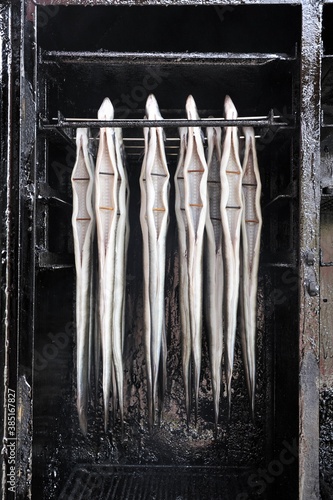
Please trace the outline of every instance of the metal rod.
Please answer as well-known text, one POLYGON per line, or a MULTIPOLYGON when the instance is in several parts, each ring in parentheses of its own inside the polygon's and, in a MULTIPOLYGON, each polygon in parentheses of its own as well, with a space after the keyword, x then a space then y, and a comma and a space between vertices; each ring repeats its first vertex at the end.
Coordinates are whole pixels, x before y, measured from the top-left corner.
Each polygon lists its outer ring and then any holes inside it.
POLYGON ((295 56, 291 56, 283 53, 255 53, 209 52, 211 53, 191 52, 187 53, 181 52, 123 52, 111 51, 103 52, 81 51, 43 51, 40 56, 40 62, 45 64, 60 63, 100 63, 101 61, 116 64, 130 63, 141 64, 149 64, 164 63, 169 61, 175 64, 193 63, 198 64, 219 64, 223 63, 232 64, 241 64, 245 63, 254 64, 266 64, 275 61, 291 61, 295 60, 295 56))
POLYGON ((291 200, 295 197, 291 194, 282 194, 277 196, 265 205, 264 209, 268 208, 270 206, 279 200, 284 199, 289 199, 291 200))
MULTIPOLYGON (((242 117, 238 117, 237 120, 263 120, 268 118, 273 119, 279 119, 282 117, 279 115, 273 115, 273 110, 269 115, 251 116, 242 117)), ((60 113, 58 118, 52 118, 53 121, 60 121, 65 120, 69 122, 84 122, 88 119, 84 118, 66 118, 60 113)), ((211 117, 207 118, 200 118, 198 119, 202 121, 217 120, 222 120, 227 121, 225 118, 211 117)), ((95 119, 91 119, 96 121, 96 123, 100 123, 101 120, 95 119)), ((180 118, 180 120, 183 120, 190 121, 185 118, 180 118)), ((113 123, 116 119, 111 121, 109 121, 113 123)), ((148 120, 144 119, 142 119, 146 122, 148 120)), ((198 114, 201 114, 200 110, 198 114)), ((135 120, 140 120, 138 119, 132 119, 135 120)), ((160 120, 157 122, 160 123, 160 120)), ((166 120, 168 119, 164 119, 162 120, 166 120)))
POLYGON ((46 130, 51 130, 67 128, 78 128, 82 127, 99 128, 103 127, 120 128, 146 128, 157 127, 168 128, 196 126, 198 127, 219 126, 241 126, 264 127, 279 127, 289 125, 285 122, 276 122, 275 119, 281 118, 274 115, 273 111, 264 119, 252 119, 240 118, 232 120, 227 120, 223 118, 211 118, 194 120, 182 119, 169 119, 157 120, 135 119, 117 119, 109 121, 94 119, 81 120, 73 119, 67 119, 64 117, 58 118, 57 123, 50 124, 43 119, 40 120, 40 128, 46 130))
POLYGON ((320 258, 320 267, 331 267, 333 266, 333 262, 332 261, 324 262, 323 257, 323 252, 321 248, 319 252, 320 258))
MULTIPOLYGON (((143 143, 144 141, 144 137, 123 137, 123 141, 126 142, 136 142, 143 143)), ((164 137, 164 142, 180 142, 180 138, 179 137, 171 138, 166 137, 165 139, 164 137)), ((139 148, 140 146, 138 145, 136 146, 125 146, 128 148, 135 148, 135 147, 139 148)), ((257 139, 261 139, 261 135, 255 135, 256 140, 257 139)), ((239 135, 239 139, 243 139, 246 137, 243 135, 239 135)), ((178 147, 176 146, 167 146, 167 148, 178 147)), ((96 139, 94 138, 90 138, 90 140, 94 141, 96 139)))

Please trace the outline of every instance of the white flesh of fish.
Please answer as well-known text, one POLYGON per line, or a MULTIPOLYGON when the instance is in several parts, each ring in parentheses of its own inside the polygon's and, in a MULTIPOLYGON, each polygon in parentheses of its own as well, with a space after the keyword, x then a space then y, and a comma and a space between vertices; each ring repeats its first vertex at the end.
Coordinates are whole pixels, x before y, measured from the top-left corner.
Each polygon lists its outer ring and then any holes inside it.
POLYGON ((100 347, 98 319, 95 307, 97 291, 97 285, 96 281, 97 277, 97 273, 95 243, 95 238, 93 237, 91 253, 91 261, 90 284, 90 305, 89 348, 88 377, 90 392, 92 389, 92 385, 93 373, 95 380, 95 401, 97 401, 98 393, 98 384, 100 347))
POLYGON ((215 423, 218 424, 221 380, 221 370, 223 350, 223 266, 222 243, 222 227, 220 211, 221 195, 221 183, 220 174, 221 158, 222 154, 221 149, 221 128, 207 128, 208 150, 207 156, 208 172, 207 188, 208 194, 208 201, 206 227, 205 266, 205 312, 209 341, 212 383, 214 403, 215 423))
MULTIPOLYGON (((148 236, 149 268, 149 282, 150 322, 150 344, 152 387, 152 400, 153 424, 155 417, 155 404, 157 397, 161 353, 163 352, 164 318, 165 314, 164 299, 166 244, 166 240, 169 216, 168 202, 169 184, 169 173, 167 165, 164 146, 163 129, 159 127, 149 129, 148 140, 148 148, 145 152, 145 158, 143 164, 145 168, 146 210, 146 216, 147 232, 143 231, 143 237, 148 236)), ((155 97, 151 94, 147 100, 146 109, 147 119, 162 120, 155 97)))
POLYGON ((253 128, 243 128, 245 139, 245 152, 243 164, 243 178, 242 182, 243 200, 244 208, 242 218, 242 276, 240 289, 241 317, 241 336, 246 377, 252 412, 254 415, 255 389, 256 370, 255 351, 258 273, 260 249, 260 242, 262 223, 262 219, 260 202, 261 192, 261 183, 255 144, 255 136, 253 128))
POLYGON ((148 417, 149 426, 151 426, 153 418, 152 403, 152 376, 151 353, 151 331, 149 289, 150 274, 149 261, 149 241, 148 236, 147 213, 146 175, 146 164, 149 136, 149 129, 145 128, 144 131, 145 153, 140 176, 141 203, 140 208, 140 221, 143 240, 143 317, 144 339, 146 362, 147 388, 147 395, 148 417))
MULTIPOLYGON (((125 230, 124 253, 124 270, 125 276, 124 276, 123 299, 123 311, 122 315, 123 319, 122 330, 122 349, 124 349, 125 331, 125 316, 126 294, 126 270, 128 249, 130 232, 129 215, 129 206, 130 194, 128 178, 126 169, 124 166, 123 170, 124 180, 126 187, 126 192, 125 211, 126 215, 125 222, 125 230)), ((125 151, 123 143, 122 132, 120 128, 116 128, 115 131, 117 140, 116 144, 117 148, 117 158, 119 154, 121 158, 122 165, 125 166, 126 162, 125 155, 125 151)), ((120 162, 118 160, 118 165, 120 162)))
MULTIPOLYGON (((239 257, 240 245, 240 234, 242 211, 242 169, 239 157, 239 152, 238 131, 237 127, 226 127, 225 139, 224 140, 221 164, 221 184, 222 188, 221 199, 221 214, 223 233, 223 247, 224 269, 225 286, 224 287, 224 300, 225 306, 224 317, 226 344, 225 354, 226 376, 229 407, 230 414, 231 396, 231 386, 234 358, 234 352, 237 321, 237 312, 239 292, 239 271, 240 261, 239 257)), ((237 111, 230 97, 226 95, 225 102, 225 113, 226 119, 233 119, 237 118, 237 111)))
MULTIPOLYGON (((195 409, 195 421, 197 421, 199 384, 200 378, 202 343, 202 317, 203 253, 204 231, 206 219, 207 203, 207 168, 200 128, 198 127, 189 127, 188 132, 188 139, 184 165, 185 209, 188 227, 188 269, 189 301, 191 336, 194 377, 195 409)), ((198 114, 193 96, 189 96, 186 103, 187 119, 198 119, 198 114)))
MULTIPOLYGON (((113 313, 115 269, 115 254, 118 218, 118 175, 116 155, 114 140, 114 131, 110 128, 101 128, 98 153, 96 162, 95 187, 95 205, 99 262, 100 290, 100 322, 102 345, 103 375, 103 389, 105 424, 105 431, 107 428, 110 396, 113 367, 113 355, 112 351, 113 343, 113 313)), ((97 116, 101 120, 113 120, 113 108, 109 99, 104 99, 97 116)))
POLYGON ((188 278, 187 249, 188 234, 187 219, 185 210, 184 166, 187 138, 187 128, 183 128, 179 130, 180 134, 180 144, 178 164, 175 175, 175 212, 177 221, 178 233, 178 244, 180 273, 179 290, 180 312, 182 339, 182 360, 183 376, 185 391, 185 403, 188 425, 190 420, 191 402, 191 337, 190 324, 189 301, 188 278))
MULTIPOLYGON (((121 422, 123 422, 123 350, 125 319, 125 312, 126 266, 126 258, 128 242, 128 234, 129 230, 128 221, 128 200, 129 196, 128 183, 121 150, 122 144, 121 130, 117 128, 114 135, 114 139, 116 158, 116 164, 118 173, 117 186, 117 203, 118 209, 116 214, 117 220, 115 247, 115 265, 113 303, 112 351, 113 355, 113 361, 121 422)), ((114 392, 114 410, 116 409, 115 390, 114 392)))
POLYGON ((77 155, 71 178, 73 193, 73 209, 72 220, 76 274, 76 314, 77 336, 77 406, 80 424, 83 434, 87 433, 87 417, 89 361, 89 349, 90 345, 91 325, 90 317, 91 313, 90 292, 91 286, 92 254, 92 246, 94 226, 93 199, 93 165, 88 148, 88 130, 79 128, 76 135, 77 155))

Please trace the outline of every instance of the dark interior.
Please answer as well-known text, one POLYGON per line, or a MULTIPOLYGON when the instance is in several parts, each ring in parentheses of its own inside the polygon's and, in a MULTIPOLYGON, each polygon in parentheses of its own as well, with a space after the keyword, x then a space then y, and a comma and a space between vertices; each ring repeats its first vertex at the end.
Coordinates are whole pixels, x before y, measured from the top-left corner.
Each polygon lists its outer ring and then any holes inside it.
MULTIPOLYGON (((200 6, 170 6, 161 8, 156 6, 106 7, 72 7, 60 8, 53 17, 47 9, 48 25, 40 29, 39 40, 41 47, 46 50, 93 51, 99 50, 126 51, 158 51, 239 52, 258 52, 294 54, 296 45, 300 38, 299 7, 281 6, 255 6, 248 6, 224 8, 200 6)), ((43 8, 39 7, 42 19, 43 8)))
MULTIPOLYGON (((115 105, 115 118, 143 118, 146 97, 151 90, 144 86, 146 74, 158 74, 153 90, 165 118, 185 117, 185 98, 191 93, 196 100, 201 117, 222 116, 224 95, 230 94, 241 116, 266 116, 271 109, 287 124, 278 128, 256 128, 257 148, 263 188, 262 204, 264 221, 259 279, 257 339, 257 389, 255 419, 251 419, 239 339, 237 337, 231 418, 229 422, 226 396, 222 397, 220 424, 215 432, 206 335, 203 331, 203 356, 198 426, 186 426, 180 355, 178 260, 175 214, 171 208, 167 253, 166 320, 168 339, 168 385, 162 424, 148 433, 145 394, 145 371, 142 335, 142 245, 139 218, 140 195, 139 184, 143 142, 141 129, 123 130, 130 187, 130 217, 131 233, 128 257, 125 362, 125 425, 122 437, 118 419, 105 435, 103 428, 101 389, 89 408, 87 439, 80 433, 75 404, 74 324, 75 278, 71 229, 71 172, 75 159, 74 131, 39 131, 37 177, 41 195, 38 204, 38 234, 39 266, 36 282, 36 305, 33 453, 34 469, 33 498, 69 498, 77 487, 77 498, 141 498, 125 479, 134 474, 143 492, 149 481, 159 499, 158 484, 172 485, 168 498, 175 498, 194 484, 198 498, 250 498, 295 499, 298 491, 297 459, 269 482, 259 475, 282 450, 298 437, 298 329, 297 244, 299 147, 297 126, 299 115, 299 79, 297 49, 300 41, 301 8, 284 6, 240 6, 229 8, 186 7, 61 7, 37 33, 37 42, 40 53, 37 70, 38 112, 51 123, 59 111, 69 118, 95 119, 103 98, 109 96, 115 105), (247 55, 237 62, 227 58, 221 63, 185 64, 153 62, 109 62, 107 56, 108 51, 127 52, 228 52, 247 55), (130 96, 130 105, 125 102, 123 95, 130 96), (85 56, 75 55, 76 51, 85 52, 85 56), (275 55, 263 59, 262 53, 275 55)), ((168 142, 167 153, 171 184, 170 207, 174 201, 173 178, 177 162, 177 130, 167 129, 166 136, 175 140, 168 142)), ((92 131, 91 149, 96 152, 98 130, 92 131)))
POLYGON ((333 53, 333 36, 331 28, 333 21, 333 12, 332 5, 325 5, 323 11, 323 41, 324 55, 332 55, 333 53))
POLYGON ((323 22, 323 55, 324 53, 322 68, 322 103, 324 124, 333 124, 333 47, 333 40, 331 27, 333 22, 333 12, 332 5, 326 5, 324 9, 323 22))
POLYGON ((331 358, 327 350, 330 335, 326 336, 327 325, 332 325, 331 308, 332 273, 332 246, 329 239, 332 232, 332 192, 332 178, 333 138, 332 134, 333 118, 333 37, 331 26, 333 22, 333 5, 326 5, 323 10, 323 52, 322 77, 322 101, 323 119, 321 131, 321 182, 322 194, 320 211, 321 267, 320 271, 322 300, 321 305, 321 332, 322 336, 321 349, 321 378, 320 407, 320 440, 319 457, 322 482, 321 486, 322 496, 328 498, 332 496, 333 481, 332 477, 333 459, 331 440, 328 433, 331 428, 333 401, 333 391, 330 377, 332 372, 331 358))

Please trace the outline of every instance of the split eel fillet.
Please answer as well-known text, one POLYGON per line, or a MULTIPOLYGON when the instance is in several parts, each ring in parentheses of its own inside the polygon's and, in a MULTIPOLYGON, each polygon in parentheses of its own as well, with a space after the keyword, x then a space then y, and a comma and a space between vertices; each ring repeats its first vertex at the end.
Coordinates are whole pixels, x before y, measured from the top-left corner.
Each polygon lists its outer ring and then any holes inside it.
MULTIPOLYGON (((124 166, 123 157, 123 145, 121 129, 117 128, 114 134, 114 141, 116 157, 116 164, 118 173, 117 186, 117 203, 118 209, 115 215, 117 218, 117 222, 115 244, 115 266, 113 302, 112 344, 113 365, 118 396, 118 400, 121 423, 123 424, 123 352, 125 325, 125 305, 126 283, 126 269, 129 234, 128 208, 129 200, 129 191, 127 174, 124 166)), ((116 409, 116 391, 113 391, 114 401, 114 409, 116 409)))
POLYGON ((208 203, 206 225, 205 266, 205 314, 208 333, 214 404, 215 423, 217 426, 219 415, 219 408, 221 381, 221 372, 223 349, 223 265, 222 242, 222 227, 220 210, 221 194, 221 188, 220 169, 222 153, 221 148, 221 128, 207 128, 208 150, 207 154, 208 174, 207 186, 208 196, 208 203))
POLYGON ((256 323, 258 274, 262 220, 260 203, 261 191, 261 183, 255 144, 255 136, 253 128, 246 127, 243 128, 245 139, 245 151, 243 165, 243 178, 242 182, 243 200, 244 208, 242 218, 242 247, 241 251, 242 269, 242 277, 240 287, 241 325, 241 337, 247 384, 251 405, 252 415, 254 414, 255 394, 255 380, 256 376, 255 355, 256 323))
MULTIPOLYGON (((224 279, 225 279, 224 292, 224 302, 225 306, 224 315, 225 337, 226 342, 225 359, 227 390, 230 416, 231 394, 231 386, 234 357, 234 351, 237 321, 237 312, 239 292, 239 274, 240 260, 239 256, 240 248, 240 235, 242 211, 243 207, 242 196, 242 169, 239 157, 239 152, 238 131, 237 127, 226 127, 221 163, 221 184, 222 188, 221 197, 221 214, 223 237, 224 279)), ((225 102, 225 113, 226 119, 233 119, 237 118, 237 111, 230 97, 226 95, 225 102)))
MULTIPOLYGON (((153 425, 155 421, 155 411, 158 392, 158 381, 160 370, 165 374, 165 317, 164 295, 166 248, 166 240, 169 216, 168 198, 169 192, 169 176, 164 146, 163 130, 160 126, 156 128, 144 129, 145 143, 145 153, 140 177, 141 195, 141 205, 140 218, 143 240, 144 286, 144 319, 147 374, 149 426, 153 425)), ((146 118, 153 120, 163 120, 154 96, 150 95, 147 100, 146 107, 146 118)), ((166 383, 162 381, 162 388, 166 383)))
POLYGON ((152 404, 152 379, 151 356, 151 330, 149 292, 149 279, 150 275, 149 270, 149 248, 148 231, 146 211, 147 211, 146 180, 146 159, 148 148, 148 141, 149 129, 145 128, 144 133, 145 152, 139 181, 141 194, 140 217, 140 223, 142 232, 143 242, 143 307, 144 339, 146 363, 147 387, 148 420, 150 427, 152 424, 153 417, 152 404))
MULTIPOLYGON (((202 297, 203 275, 203 254, 204 232, 206 219, 207 205, 207 173, 208 169, 204 153, 200 127, 189 127, 187 145, 184 164, 184 188, 185 193, 184 202, 185 212, 187 220, 188 232, 188 278, 189 300, 191 343, 194 375, 195 410, 195 423, 197 420, 199 383, 200 377, 202 342, 202 297)), ((192 96, 189 96, 186 103, 187 119, 198 119, 198 114, 195 102, 192 96)))
POLYGON ((180 311, 182 342, 182 360, 183 376, 185 391, 185 403, 187 418, 187 423, 189 426, 191 407, 191 337, 190 324, 189 301, 188 278, 187 250, 188 232, 188 227, 185 209, 184 165, 187 139, 187 128, 182 128, 179 130, 180 136, 180 145, 178 163, 175 175, 175 209, 178 231, 178 240, 179 258, 180 274, 179 289, 180 311))
POLYGON ((88 146, 88 129, 78 127, 76 138, 77 151, 76 159, 71 178, 73 193, 73 207, 72 220, 76 275, 76 314, 77 336, 77 407, 80 425, 82 432, 87 434, 87 410, 88 398, 90 349, 91 341, 91 293, 93 240, 95 223, 93 208, 93 181, 94 169, 88 146))
MULTIPOLYGON (((122 353, 123 323, 123 288, 125 263, 124 262, 126 216, 124 212, 126 205, 126 183, 115 132, 113 128, 101 128, 95 175, 95 204, 99 266, 99 311, 102 346, 103 376, 103 389, 105 428, 107 430, 111 384, 113 387, 114 411, 116 407, 116 388, 117 388, 121 419, 123 414, 123 376, 122 353)), ((97 114, 100 120, 113 120, 114 112, 110 100, 105 98, 97 114)))

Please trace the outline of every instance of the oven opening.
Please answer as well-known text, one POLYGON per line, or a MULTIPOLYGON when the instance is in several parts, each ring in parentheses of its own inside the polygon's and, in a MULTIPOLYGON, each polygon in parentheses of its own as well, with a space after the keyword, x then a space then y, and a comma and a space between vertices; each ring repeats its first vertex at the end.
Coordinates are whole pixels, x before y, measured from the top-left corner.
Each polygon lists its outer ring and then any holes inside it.
MULTIPOLYGON (((38 60, 36 70, 39 123, 36 171, 38 188, 37 219, 37 257, 35 337, 33 459, 36 466, 32 484, 37 497, 42 483, 46 498, 93 498, 102 491, 103 498, 156 498, 208 498, 235 498, 239 495, 263 494, 260 498, 280 498, 285 484, 291 493, 298 488, 296 458, 277 475, 274 466, 267 481, 258 473, 298 440, 298 295, 297 252, 299 149, 299 66, 301 8, 286 6, 193 6, 95 7, 38 7, 38 17, 49 22, 40 22, 37 34, 38 60), (198 421, 187 426, 181 363, 179 273, 174 178, 177 165, 179 142, 177 126, 165 129, 167 158, 171 181, 170 202, 170 221, 167 238, 165 304, 168 353, 167 364, 167 386, 161 423, 149 431, 147 421, 146 378, 143 338, 143 268, 139 181, 144 149, 142 127, 122 127, 130 192, 130 234, 126 280, 126 325, 124 355, 124 431, 117 417, 109 423, 108 433, 104 431, 101 379, 88 407, 88 433, 85 438, 80 431, 76 409, 75 348, 75 275, 71 219, 72 211, 71 175, 75 159, 75 131, 70 120, 95 120, 103 99, 109 96, 114 106, 116 119, 131 120, 144 118, 146 98, 152 93, 156 96, 163 118, 184 119, 187 95, 194 95, 200 118, 223 117, 224 96, 230 95, 241 118, 259 120, 255 130, 262 189, 263 224, 259 273, 257 328, 257 372, 255 416, 252 421, 246 383, 239 334, 236 339, 231 416, 229 420, 224 378, 218 428, 215 432, 212 389, 206 331, 204 326, 198 421), (271 117, 274 125, 265 122, 271 117)), ((91 127, 90 147, 95 160, 98 144, 98 128, 91 127)))

